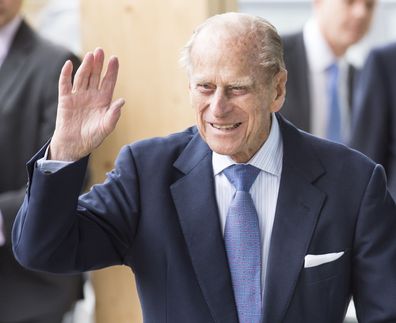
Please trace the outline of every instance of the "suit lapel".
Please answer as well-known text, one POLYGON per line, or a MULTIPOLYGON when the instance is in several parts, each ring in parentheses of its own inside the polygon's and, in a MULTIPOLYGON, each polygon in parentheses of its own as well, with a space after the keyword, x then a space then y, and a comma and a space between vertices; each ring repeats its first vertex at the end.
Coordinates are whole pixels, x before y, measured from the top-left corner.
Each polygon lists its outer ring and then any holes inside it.
POLYGON ((347 92, 348 98, 347 96, 348 102, 349 113, 352 113, 353 105, 354 89, 356 85, 356 80, 358 72, 356 68, 351 64, 348 65, 347 76, 347 92))
POLYGON ((174 165, 186 175, 170 187, 182 229, 196 275, 203 294, 215 322, 234 323, 238 322, 236 309, 221 228, 220 225, 217 204, 215 197, 214 178, 212 167, 212 155, 210 149, 200 138, 198 133, 189 144, 174 165))
POLYGON ((23 71, 28 60, 26 58, 29 54, 30 49, 33 43, 34 37, 30 29, 23 20, 17 31, 8 53, 0 69, 0 113, 5 105, 4 103, 8 96, 12 87, 17 86, 16 83, 21 78, 21 74, 23 71))
POLYGON ((272 234, 266 281, 264 304, 264 323, 282 322, 292 297, 300 273, 303 267, 305 256, 321 209, 326 197, 324 193, 318 190, 312 183, 325 172, 317 157, 312 154, 312 148, 305 147, 298 130, 288 124, 280 118, 280 124, 284 147, 283 167, 273 230, 272 234))

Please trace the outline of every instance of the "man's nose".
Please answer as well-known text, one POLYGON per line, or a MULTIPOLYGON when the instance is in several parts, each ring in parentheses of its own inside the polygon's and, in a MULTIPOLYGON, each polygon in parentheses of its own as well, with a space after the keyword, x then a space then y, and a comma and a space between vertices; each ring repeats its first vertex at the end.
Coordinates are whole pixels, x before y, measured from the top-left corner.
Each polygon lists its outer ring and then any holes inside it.
POLYGON ((224 90, 220 88, 217 88, 211 99, 210 106, 212 113, 215 117, 222 117, 227 114, 231 110, 231 106, 224 90))

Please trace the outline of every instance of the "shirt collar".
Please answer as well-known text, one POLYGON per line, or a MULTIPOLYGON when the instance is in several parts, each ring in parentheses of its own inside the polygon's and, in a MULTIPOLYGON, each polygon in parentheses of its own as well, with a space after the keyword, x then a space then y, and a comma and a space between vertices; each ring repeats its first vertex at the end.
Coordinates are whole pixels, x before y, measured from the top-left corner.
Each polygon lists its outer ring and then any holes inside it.
POLYGON ((7 24, 1 28, 0 29, 0 66, 1 66, 8 52, 12 42, 15 34, 22 20, 22 16, 18 15, 16 17, 7 24))
POLYGON ((310 18, 305 24, 303 30, 303 35, 304 43, 307 55, 308 64, 311 70, 318 71, 324 71, 333 63, 337 62, 337 58, 333 53, 324 37, 319 28, 319 24, 315 18, 310 18))
MULTIPOLYGON (((264 171, 274 175, 280 176, 282 167, 283 153, 283 146, 278 120, 273 112, 271 116, 272 121, 270 133, 267 139, 258 151, 247 163, 252 165, 264 171)), ((212 157, 212 163, 215 176, 216 175, 222 172, 226 168, 236 163, 231 157, 213 152, 212 157)))

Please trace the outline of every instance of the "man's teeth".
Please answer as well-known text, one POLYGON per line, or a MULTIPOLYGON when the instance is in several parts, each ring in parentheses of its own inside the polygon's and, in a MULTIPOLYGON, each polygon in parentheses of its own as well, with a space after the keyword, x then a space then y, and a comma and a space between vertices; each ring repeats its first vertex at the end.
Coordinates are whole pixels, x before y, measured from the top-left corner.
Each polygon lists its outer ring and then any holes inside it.
POLYGON ((213 127, 220 130, 229 130, 234 129, 240 126, 241 124, 242 123, 238 123, 227 125, 223 125, 215 124, 211 123, 212 127, 213 127))

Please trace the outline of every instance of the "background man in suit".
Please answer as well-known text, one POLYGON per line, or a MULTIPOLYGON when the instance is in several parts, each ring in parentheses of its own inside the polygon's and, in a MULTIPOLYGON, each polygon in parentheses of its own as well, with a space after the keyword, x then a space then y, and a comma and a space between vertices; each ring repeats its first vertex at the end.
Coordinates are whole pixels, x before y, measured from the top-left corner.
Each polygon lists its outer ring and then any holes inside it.
POLYGON ((73 303, 81 297, 82 280, 80 275, 66 277, 29 271, 19 265, 12 254, 11 241, 11 229, 18 210, 22 203, 26 187, 25 163, 33 153, 49 139, 54 129, 58 94, 57 80, 62 66, 67 59, 71 59, 77 66, 80 60, 71 53, 40 38, 27 24, 19 14, 22 0, 0 0, 0 169, 0 216, 3 223, 1 235, 3 244, 0 248, 0 322, 49 323, 61 322, 63 314, 70 309, 73 303))
POLYGON ((303 31, 283 37, 284 50, 286 67, 288 71, 287 97, 281 113, 298 127, 321 137, 344 143, 349 139, 350 131, 350 111, 353 85, 355 76, 355 68, 345 60, 344 55, 349 47, 359 41, 366 33, 371 22, 377 0, 313 0, 313 8, 314 16, 305 25, 303 31))
POLYGON ((388 45, 374 49, 370 54, 364 67, 356 89, 356 95, 354 105, 353 126, 352 130, 351 146, 361 151, 370 157, 375 161, 383 165, 388 177, 388 185, 393 198, 396 198, 396 59, 396 42, 388 45))
POLYGON ((99 81, 105 55, 100 48, 86 55, 73 83, 71 79, 72 63, 65 64, 60 77, 60 95, 56 128, 50 144, 43 147, 28 164, 29 188, 13 229, 14 252, 21 263, 28 267, 55 272, 75 272, 119 264, 129 265, 135 272, 145 322, 200 323, 205 322, 238 323, 311 322, 342 323, 350 297, 353 293, 360 322, 396 322, 396 273, 394 233, 396 229, 396 208, 386 188, 383 168, 359 153, 344 146, 319 139, 298 130, 276 113, 284 102, 287 73, 284 67, 280 38, 273 26, 261 18, 244 14, 228 13, 210 18, 197 28, 184 50, 183 61, 188 73, 191 102, 196 112, 197 126, 167 137, 145 140, 124 147, 106 181, 78 199, 89 153, 113 130, 119 118, 123 99, 111 102, 118 71, 117 58, 110 59, 104 78, 99 81), (241 170, 242 177, 234 176, 241 170))

